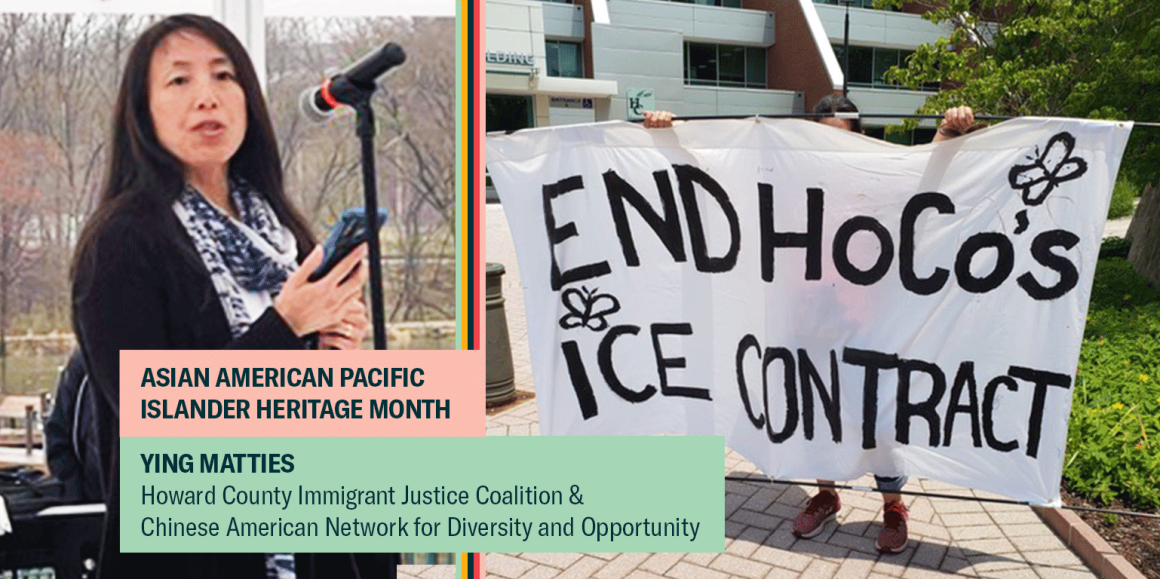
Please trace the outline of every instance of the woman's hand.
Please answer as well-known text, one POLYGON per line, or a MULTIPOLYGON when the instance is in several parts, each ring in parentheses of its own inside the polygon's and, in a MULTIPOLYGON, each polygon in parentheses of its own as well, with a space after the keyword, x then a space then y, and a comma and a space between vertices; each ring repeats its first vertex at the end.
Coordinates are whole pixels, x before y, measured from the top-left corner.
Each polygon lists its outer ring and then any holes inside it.
POLYGON ((347 304, 342 320, 337 324, 323 329, 320 338, 319 348, 323 350, 337 349, 342 350, 350 350, 359 349, 364 341, 370 326, 370 322, 365 304, 360 295, 347 304))
POLYGON ((322 248, 318 245, 297 269, 284 283, 279 294, 274 300, 274 308, 297 336, 307 335, 341 323, 349 307, 350 302, 357 300, 368 275, 368 267, 359 267, 367 252, 367 244, 360 244, 325 276, 314 282, 307 282, 308 276, 320 265, 322 258, 322 248), (351 277, 343 281, 349 273, 351 277))
POLYGON ((959 136, 965 133, 975 123, 973 109, 968 106, 959 106, 948 109, 944 114, 944 118, 933 141, 938 142, 948 140, 959 136))
POLYGON ((673 113, 668 111, 644 111, 644 128, 668 128, 673 126, 673 113))

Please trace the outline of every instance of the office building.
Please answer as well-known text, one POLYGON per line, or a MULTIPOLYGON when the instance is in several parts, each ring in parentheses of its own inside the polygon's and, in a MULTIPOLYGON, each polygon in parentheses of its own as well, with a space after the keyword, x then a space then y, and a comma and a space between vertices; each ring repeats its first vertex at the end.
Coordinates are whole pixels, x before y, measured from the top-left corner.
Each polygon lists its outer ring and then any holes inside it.
MULTIPOLYGON (((639 119, 642 110, 663 109, 684 116, 783 114, 807 111, 826 94, 841 93, 843 86, 842 53, 846 17, 849 13, 849 96, 866 113, 913 113, 930 93, 885 83, 881 73, 904 59, 917 47, 949 32, 911 12, 873 9, 871 0, 716 0, 677 1, 655 0, 575 0, 569 1, 487 0, 485 47, 488 131, 617 119, 639 119)), ((887 139, 904 142, 929 140, 930 127, 916 134, 887 135, 887 139)), ((882 136, 882 127, 898 121, 866 119, 867 133, 882 136)))

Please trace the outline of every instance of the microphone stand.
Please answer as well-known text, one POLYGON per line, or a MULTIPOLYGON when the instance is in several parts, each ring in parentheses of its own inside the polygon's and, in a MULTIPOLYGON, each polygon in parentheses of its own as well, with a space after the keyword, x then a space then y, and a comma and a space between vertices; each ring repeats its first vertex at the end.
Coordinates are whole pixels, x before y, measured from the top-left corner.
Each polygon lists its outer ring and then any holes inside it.
POLYGON ((356 112, 357 118, 356 132, 361 144, 361 160, 365 203, 366 231, 376 233, 372 236, 368 234, 368 244, 370 268, 370 284, 372 323, 374 335, 374 350, 387 350, 382 279, 382 265, 379 236, 375 221, 378 213, 377 198, 377 189, 374 159, 374 145, 375 127, 373 110, 371 100, 376 87, 373 83, 364 89, 344 82, 346 91, 333 86, 331 94, 337 102, 351 106, 356 112))

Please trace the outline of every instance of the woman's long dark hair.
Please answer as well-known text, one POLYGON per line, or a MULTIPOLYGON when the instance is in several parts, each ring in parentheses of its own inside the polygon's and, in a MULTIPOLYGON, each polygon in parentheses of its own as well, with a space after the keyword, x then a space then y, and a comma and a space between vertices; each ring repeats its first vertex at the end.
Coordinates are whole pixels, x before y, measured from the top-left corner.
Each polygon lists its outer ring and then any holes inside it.
POLYGON ((228 169, 230 176, 243 178, 268 201, 281 221, 293 234, 297 242, 300 259, 313 248, 314 239, 305 220, 290 204, 283 190, 282 173, 276 138, 253 65, 240 42, 225 26, 206 16, 185 14, 167 17, 144 31, 129 52, 116 103, 112 124, 109 168, 96 208, 82 230, 75 255, 73 273, 74 280, 79 268, 90 266, 81 262, 95 256, 92 250, 104 225, 123 211, 156 212, 164 229, 172 229, 172 235, 183 235, 169 208, 184 188, 184 165, 160 144, 155 132, 149 104, 149 73, 153 52, 165 38, 176 31, 190 31, 203 36, 224 52, 234 66, 237 81, 245 95, 247 129, 240 147, 230 160, 228 169))
MULTIPOLYGON (((813 113, 834 116, 835 113, 857 113, 858 109, 854 103, 846 97, 831 94, 822 98, 814 107, 813 113)), ((862 133, 862 127, 860 118, 855 118, 851 119, 845 119, 850 123, 850 127, 853 132, 862 133)))

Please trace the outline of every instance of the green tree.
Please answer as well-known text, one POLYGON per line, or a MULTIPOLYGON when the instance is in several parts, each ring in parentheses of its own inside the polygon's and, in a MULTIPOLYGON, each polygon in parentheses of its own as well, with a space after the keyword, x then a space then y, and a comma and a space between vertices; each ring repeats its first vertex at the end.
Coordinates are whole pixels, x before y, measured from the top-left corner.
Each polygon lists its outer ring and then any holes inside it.
MULTIPOLYGON (((948 28, 950 35, 918 48, 905 67, 890 70, 889 78, 914 88, 928 82, 940 82, 945 89, 929 98, 920 112, 936 114, 953 105, 970 105, 980 113, 1016 116, 1060 116, 1099 119, 1147 121, 1160 121, 1160 1, 1148 0, 879 0, 879 6, 922 6, 928 10, 922 17, 948 28)), ((1133 131, 1121 172, 1137 183, 1154 184, 1160 181, 1160 130, 1143 128, 1133 131)))

